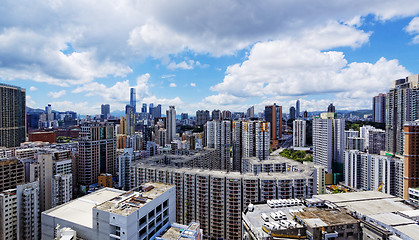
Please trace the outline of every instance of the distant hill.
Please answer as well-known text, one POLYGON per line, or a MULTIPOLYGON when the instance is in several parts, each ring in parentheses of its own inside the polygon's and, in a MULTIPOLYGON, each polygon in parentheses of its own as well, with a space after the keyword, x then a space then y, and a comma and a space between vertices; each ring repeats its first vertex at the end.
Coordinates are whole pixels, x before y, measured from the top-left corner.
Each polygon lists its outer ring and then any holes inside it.
POLYGON ((362 117, 366 114, 372 114, 373 112, 374 111, 367 109, 363 109, 365 110, 359 110, 353 111, 346 113, 345 114, 345 115, 349 115, 352 114, 354 116, 362 117))
POLYGON ((28 113, 35 112, 42 113, 46 111, 43 109, 35 109, 28 107, 26 107, 26 112, 28 113))

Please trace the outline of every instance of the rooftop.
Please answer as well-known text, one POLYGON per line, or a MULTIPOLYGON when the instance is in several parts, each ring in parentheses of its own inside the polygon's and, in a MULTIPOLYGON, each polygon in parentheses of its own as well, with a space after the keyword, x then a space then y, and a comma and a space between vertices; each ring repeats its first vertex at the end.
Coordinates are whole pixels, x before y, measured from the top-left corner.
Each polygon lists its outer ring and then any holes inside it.
POLYGON ((54 217, 83 226, 87 227, 92 228, 92 210, 96 205, 100 204, 120 195, 126 191, 124 191, 112 188, 103 188, 92 193, 79 198, 73 200, 69 202, 46 211, 42 213, 54 217))
POLYGON ((407 225, 399 226, 395 227, 395 229, 408 237, 410 237, 412 239, 417 239, 417 238, 419 235, 419 225, 415 224, 411 224, 407 225))
POLYGON ((119 195, 98 205, 99 206, 94 207, 99 210, 111 212, 120 215, 127 216, 133 213, 139 209, 143 206, 173 187, 175 186, 168 184, 153 182, 149 182, 142 185, 143 192, 129 191, 119 195))
POLYGON ((389 226, 395 226, 411 224, 415 224, 416 222, 412 220, 396 214, 392 213, 380 213, 382 214, 377 214, 369 216, 366 216, 373 219, 375 220, 389 226))
POLYGON ((335 210, 312 208, 307 208, 302 212, 294 213, 298 218, 304 221, 309 227, 313 228, 329 226, 342 225, 351 224, 355 224, 359 221, 346 213, 335 210))

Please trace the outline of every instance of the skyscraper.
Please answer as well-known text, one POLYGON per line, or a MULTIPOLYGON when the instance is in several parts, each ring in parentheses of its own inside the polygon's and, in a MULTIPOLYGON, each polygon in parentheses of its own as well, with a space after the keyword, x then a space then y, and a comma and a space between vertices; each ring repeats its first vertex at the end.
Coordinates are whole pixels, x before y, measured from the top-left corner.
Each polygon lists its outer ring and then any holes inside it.
POLYGON ((295 120, 293 123, 293 146, 296 147, 305 147, 306 143, 306 121, 304 120, 295 120))
POLYGON ((336 113, 327 112, 329 113, 322 113, 320 118, 315 118, 313 121, 313 137, 314 159, 314 163, 323 166, 328 173, 343 173, 343 163, 344 139, 345 121, 342 119, 336 119, 336 113))
POLYGON ((407 200, 409 198, 408 189, 411 188, 415 188, 419 186, 419 173, 418 169, 419 163, 419 121, 412 122, 407 122, 404 126, 404 185, 403 197, 407 200))
POLYGON ((247 118, 254 118, 254 106, 251 107, 247 109, 247 113, 246 114, 247 118))
POLYGON ((373 105, 372 103, 373 111, 373 121, 376 122, 381 123, 385 123, 385 118, 386 100, 386 95, 381 93, 377 96, 374 96, 373 99, 373 105))
POLYGON ((300 118, 300 100, 297 100, 296 103, 296 117, 297 119, 300 118))
POLYGON ((196 112, 196 124, 199 125, 203 125, 208 121, 210 120, 209 111, 207 110, 199 110, 197 111, 196 112))
POLYGON ((296 112, 295 107, 291 106, 289 112, 289 119, 293 120, 296 119, 296 112))
POLYGON ((278 147, 279 141, 279 140, 282 136, 282 106, 277 106, 274 102, 274 105, 271 105, 265 106, 265 120, 270 123, 271 140, 270 147, 275 149, 278 147))
POLYGON ((15 147, 20 145, 20 143, 25 142, 26 134, 26 93, 25 89, 18 87, 0 83, 0 107, 1 105, 0 114, 0 147, 15 147))
POLYGON ((262 121, 249 121, 247 122, 243 122, 242 129, 242 138, 243 136, 242 145, 243 149, 242 154, 243 154, 243 158, 256 157, 260 160, 264 160, 268 158, 270 151, 270 123, 262 121))
POLYGON ((147 113, 147 105, 148 104, 144 103, 143 102, 141 112, 143 113, 147 113))
POLYGON ((329 104, 327 112, 331 112, 334 113, 335 111, 335 107, 331 102, 330 105, 329 104))
POLYGON ((149 105, 149 113, 152 119, 154 119, 154 105, 155 104, 151 103, 149 105))
POLYGON ((89 185, 98 182, 98 176, 102 173, 107 173, 115 175, 116 153, 116 139, 114 133, 114 126, 109 124, 86 123, 81 126, 81 131, 79 134, 79 159, 77 169, 78 167, 78 180, 81 185, 89 185))
POLYGON ((135 88, 131 88, 130 91, 130 104, 134 109, 134 113, 136 113, 136 92, 135 88))
POLYGON ((176 113, 175 106, 169 106, 169 108, 166 112, 167 122, 167 139, 166 143, 171 143, 171 142, 176 136, 176 113))
POLYGON ((386 95, 386 117, 385 121, 386 125, 386 151, 394 153, 403 154, 404 140, 404 131, 403 133, 404 124, 408 121, 413 121, 419 118, 419 75, 413 75, 405 78, 396 80, 393 82, 393 86, 386 95))
POLYGON ((155 110, 154 108, 155 111, 153 115, 154 115, 154 118, 161 118, 161 106, 159 103, 156 108, 155 106, 155 110))
POLYGON ((232 116, 230 111, 226 110, 225 109, 222 113, 222 119, 225 120, 231 120, 231 118, 232 116))
POLYGON ((108 104, 102 104, 101 107, 101 115, 103 119, 108 119, 110 115, 110 105, 108 104))
POLYGON ((219 110, 215 110, 215 108, 212 112, 212 120, 221 120, 221 111, 219 110))
POLYGON ((230 149, 232 141, 231 136, 231 121, 227 120, 220 121, 214 120, 209 122, 208 120, 206 128, 207 144, 209 148, 214 148, 219 150, 220 158, 219 156, 220 161, 217 165, 217 168, 229 171, 231 171, 233 167, 230 157, 230 149))

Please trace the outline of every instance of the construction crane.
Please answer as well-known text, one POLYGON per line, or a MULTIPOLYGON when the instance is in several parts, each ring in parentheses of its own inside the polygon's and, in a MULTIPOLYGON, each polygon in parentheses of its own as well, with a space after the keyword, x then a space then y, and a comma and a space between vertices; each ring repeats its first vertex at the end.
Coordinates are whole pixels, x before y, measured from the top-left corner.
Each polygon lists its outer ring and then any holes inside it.
POLYGON ((378 188, 378 191, 382 191, 381 190, 384 185, 384 181, 383 184, 382 182, 378 188))

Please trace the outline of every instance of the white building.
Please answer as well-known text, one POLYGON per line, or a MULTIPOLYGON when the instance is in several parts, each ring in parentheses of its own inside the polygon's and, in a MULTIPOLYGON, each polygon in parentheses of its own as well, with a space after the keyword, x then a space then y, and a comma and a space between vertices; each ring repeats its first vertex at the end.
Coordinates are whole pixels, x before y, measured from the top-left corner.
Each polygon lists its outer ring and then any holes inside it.
POLYGON ((39 186, 38 182, 26 183, 28 184, 19 185, 14 189, 7 190, 0 193, 0 239, 39 239, 40 227, 40 220, 39 215, 40 211, 39 204, 39 186))
POLYGON ((128 148, 132 148, 134 152, 135 151, 139 151, 142 150, 142 133, 134 133, 136 134, 127 136, 126 141, 126 147, 128 148))
POLYGON ((54 175, 52 179, 52 207, 58 206, 71 200, 73 191, 72 192, 73 183, 72 174, 66 174, 60 173, 55 175, 54 175))
POLYGON ((261 160, 267 159, 270 153, 270 123, 261 121, 251 121, 247 122, 243 122, 242 129, 242 133, 243 141, 242 139, 243 147, 243 158, 256 157, 261 160))
POLYGON ((232 144, 231 121, 227 120, 220 121, 216 120, 206 122, 207 144, 208 148, 214 148, 220 151, 220 159, 219 168, 226 170, 232 170, 233 166, 231 157, 230 152, 230 148, 232 144))
POLYGON ((53 239, 55 230, 58 224, 61 227, 70 227, 77 232, 77 237, 94 240, 113 239, 154 239, 173 222, 175 222, 176 212, 175 186, 167 184, 155 183, 144 183, 139 192, 133 191, 128 192, 109 188, 105 188, 62 205, 42 213, 42 239, 53 239))
POLYGON ((385 150, 385 131, 380 129, 376 129, 368 131, 368 137, 366 141, 365 142, 365 148, 368 153, 373 154, 380 154, 380 152, 385 150))
POLYGON ((305 147, 306 145, 306 121, 304 120, 295 120, 293 123, 293 146, 296 147, 305 147))
POLYGON ((320 165, 324 167, 327 173, 332 173, 333 171, 332 166, 336 167, 335 171, 340 169, 338 168, 343 168, 344 135, 345 123, 344 119, 335 119, 336 114, 328 112, 329 113, 322 113, 320 118, 315 118, 313 121, 313 139, 314 159, 314 163, 320 165))
POLYGON ((348 150, 344 152, 345 158, 345 185, 353 188, 367 190, 377 190, 381 189, 382 192, 401 197, 403 196, 403 168, 404 164, 403 160, 391 156, 387 156, 363 153, 357 150, 348 150))

